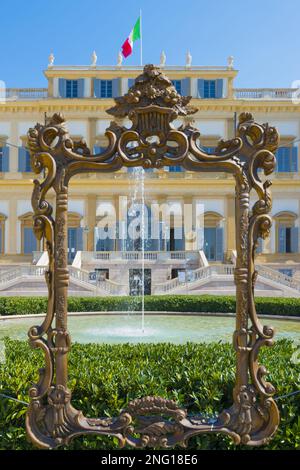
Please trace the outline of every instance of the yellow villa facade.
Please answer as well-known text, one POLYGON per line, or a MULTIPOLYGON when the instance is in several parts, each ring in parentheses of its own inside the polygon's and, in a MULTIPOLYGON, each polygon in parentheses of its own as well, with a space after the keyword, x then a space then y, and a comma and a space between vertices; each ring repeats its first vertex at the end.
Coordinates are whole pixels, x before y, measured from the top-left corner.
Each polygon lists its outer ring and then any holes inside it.
MULTIPOLYGON (((146 206, 165 205, 173 209, 167 223, 168 233, 166 240, 146 243, 145 253, 141 253, 137 244, 120 243, 116 240, 100 241, 99 232, 104 216, 120 223, 121 207, 126 196, 131 204, 139 176, 125 169, 112 174, 89 174, 73 178, 70 188, 69 215, 69 257, 71 281, 70 291, 75 295, 91 295, 132 294, 138 292, 142 268, 147 280, 147 293, 232 293, 234 289, 233 272, 235 257, 234 185, 232 177, 224 174, 197 174, 174 167, 145 172, 143 185, 146 206), (184 227, 196 227, 197 206, 202 207, 203 228, 191 239, 185 233, 180 240, 175 234, 184 227)), ((105 111, 113 105, 113 98, 127 92, 134 80, 142 72, 142 67, 124 66, 55 66, 52 61, 44 72, 48 84, 47 88, 1 90, 0 106, 0 295, 28 294, 46 291, 42 275, 47 264, 47 257, 33 236, 31 198, 33 178, 26 143, 27 130, 54 113, 62 112, 66 118, 70 134, 74 140, 84 138, 90 148, 96 151, 106 146, 105 130, 112 119, 105 111)), ((260 244, 257 260, 259 276, 257 290, 258 295, 275 295, 300 296, 300 246, 299 241, 300 203, 299 143, 300 139, 300 105, 293 102, 293 89, 239 89, 234 86, 237 73, 230 58, 227 66, 163 66, 163 70, 179 93, 192 96, 191 104, 199 109, 192 117, 193 123, 201 132, 200 143, 208 152, 213 150, 219 139, 234 138, 238 115, 243 112, 251 112, 257 122, 266 122, 277 127, 280 134, 280 147, 277 153, 277 167, 273 177, 273 223, 270 239, 260 244)), ((180 126, 188 118, 178 120, 173 124, 180 126)), ((130 121, 124 120, 123 125, 130 126, 130 121)))

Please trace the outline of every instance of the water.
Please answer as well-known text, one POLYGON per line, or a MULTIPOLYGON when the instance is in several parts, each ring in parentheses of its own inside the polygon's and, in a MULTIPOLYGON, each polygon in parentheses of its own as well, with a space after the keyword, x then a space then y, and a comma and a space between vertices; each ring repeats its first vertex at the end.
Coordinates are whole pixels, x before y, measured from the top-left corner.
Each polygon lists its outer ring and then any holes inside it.
MULTIPOLYGON (((141 329, 141 320, 139 315, 122 315, 102 314, 104 315, 78 316, 69 316, 69 328, 73 341, 84 343, 94 342, 99 343, 108 343, 112 344, 129 342, 134 344, 142 342, 147 343, 170 342, 176 344, 182 344, 188 341, 195 342, 212 342, 216 341, 231 342, 235 323, 235 319, 231 317, 222 317, 179 315, 144 315, 144 333, 141 329)), ((16 339, 26 339, 29 327, 41 323, 41 318, 23 318, 0 321, 0 341, 6 336, 16 339)), ((286 338, 294 340, 300 340, 300 321, 263 320, 263 324, 273 325, 276 330, 275 339, 286 338)))
POLYGON ((136 216, 139 212, 140 222, 140 242, 138 251, 141 251, 142 261, 142 270, 139 289, 138 293, 141 297, 141 330, 144 334, 145 326, 144 312, 145 310, 144 306, 145 288, 145 243, 146 239, 145 234, 145 170, 141 167, 134 167, 132 173, 131 171, 132 178, 130 178, 131 186, 131 202, 130 207, 131 215, 136 216))

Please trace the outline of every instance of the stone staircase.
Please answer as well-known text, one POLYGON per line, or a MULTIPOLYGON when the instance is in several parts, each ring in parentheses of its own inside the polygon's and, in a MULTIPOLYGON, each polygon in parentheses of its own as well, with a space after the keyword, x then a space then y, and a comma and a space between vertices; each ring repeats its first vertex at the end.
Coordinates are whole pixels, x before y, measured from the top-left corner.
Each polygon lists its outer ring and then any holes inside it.
MULTIPOLYGON (((233 264, 209 264, 202 260, 202 266, 196 269, 186 269, 186 277, 183 281, 177 277, 168 281, 163 280, 163 274, 157 271, 152 280, 152 294, 220 294, 235 294, 234 274, 235 264, 235 254, 233 251, 231 259, 233 264)), ((6 266, 2 265, 0 272, 0 296, 38 295, 47 295, 47 289, 44 277, 47 267, 48 257, 43 253, 35 254, 34 259, 35 264, 29 265, 6 266)), ((110 279, 99 281, 91 279, 89 271, 81 268, 80 253, 74 263, 69 268, 70 279, 69 294, 76 296, 92 296, 129 295, 128 279, 122 274, 123 284, 110 279)), ((256 268, 258 275, 255 291, 255 295, 270 296, 300 297, 300 280, 282 273, 265 265, 259 264, 256 268)), ((117 274, 123 273, 126 265, 116 265, 117 273, 112 278, 117 279, 117 274)), ((137 254, 125 254, 131 257, 137 254)))
MULTIPOLYGON (((215 264, 208 266, 199 268, 188 273, 184 282, 177 277, 171 280, 153 286, 152 294, 182 294, 186 293, 191 294, 235 294, 234 273, 235 266, 232 264, 215 264)), ((258 275, 255 291, 256 296, 273 296, 300 297, 300 282, 287 275, 283 274, 264 265, 257 265, 256 268, 258 275)))
MULTIPOLYGON (((16 296, 37 295, 47 295, 47 288, 44 276, 48 266, 32 265, 6 268, 8 269, 0 271, 0 296, 16 296)), ((110 295, 127 295, 126 286, 115 283, 109 280, 106 280, 96 284, 89 279, 89 272, 69 265, 70 286, 69 284, 69 294, 77 296, 88 296, 93 295, 97 296, 110 295)))

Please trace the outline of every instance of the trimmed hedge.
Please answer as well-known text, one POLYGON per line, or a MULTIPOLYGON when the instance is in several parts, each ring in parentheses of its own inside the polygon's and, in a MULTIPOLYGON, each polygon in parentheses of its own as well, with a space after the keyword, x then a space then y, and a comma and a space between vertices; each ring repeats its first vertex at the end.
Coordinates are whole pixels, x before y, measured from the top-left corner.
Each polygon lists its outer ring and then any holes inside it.
MULTIPOLYGON (((162 296, 145 296, 145 311, 199 312, 208 312, 235 313, 235 308, 236 302, 234 296, 194 295, 166 295, 162 296)), ((69 297, 68 302, 68 312, 85 311, 139 311, 141 308, 141 297, 119 296, 113 297, 69 297)), ((22 315, 40 313, 46 312, 46 303, 47 301, 45 297, 0 297, 0 315, 22 315)), ((300 298, 280 298, 258 297, 256 301, 257 314, 274 315, 300 316, 300 298)))
MULTIPOLYGON (((190 413, 209 413, 218 412, 231 405, 235 371, 235 355, 231 345, 218 343, 202 344, 188 343, 184 345, 158 344, 119 345, 93 344, 82 345, 74 344, 70 353, 69 368, 69 385, 73 391, 73 404, 78 409, 82 409, 85 415, 93 417, 118 415, 119 411, 132 399, 148 395, 157 395, 176 400, 181 406, 188 407, 190 413)), ((5 343, 5 361, 0 362, 0 393, 28 401, 27 391, 31 383, 37 380, 38 370, 43 364, 42 351, 30 350, 26 342, 7 339, 5 343)), ((295 364, 291 359, 295 349, 291 341, 282 340, 277 342, 273 348, 263 348, 260 355, 261 363, 265 365, 270 372, 267 377, 277 388, 276 397, 287 394, 300 389, 300 364, 295 364)), ((33 449, 25 437, 25 420, 26 406, 0 397, 0 449, 33 449)), ((277 399, 281 415, 281 422, 278 432, 265 449, 300 449, 300 394, 277 399)), ((206 434, 189 439, 189 449, 244 449, 247 447, 235 447, 230 438, 223 435, 206 434)), ((75 438, 68 449, 112 449, 118 447, 114 438, 92 436, 75 438)))

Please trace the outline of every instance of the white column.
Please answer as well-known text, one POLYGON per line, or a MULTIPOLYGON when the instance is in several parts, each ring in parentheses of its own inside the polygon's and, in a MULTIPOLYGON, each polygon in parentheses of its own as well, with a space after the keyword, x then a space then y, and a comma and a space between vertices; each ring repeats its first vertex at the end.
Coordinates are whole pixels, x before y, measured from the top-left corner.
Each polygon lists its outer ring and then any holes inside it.
POLYGON ((92 83, 91 78, 85 78, 84 81, 84 97, 87 98, 91 97, 91 85, 92 83))
POLYGON ((59 81, 58 83, 59 79, 56 77, 54 77, 53 82, 53 96, 54 98, 58 98, 59 96, 59 81))
POLYGON ((198 94, 198 79, 196 78, 191 78, 190 81, 191 92, 191 96, 194 98, 197 98, 198 94))

